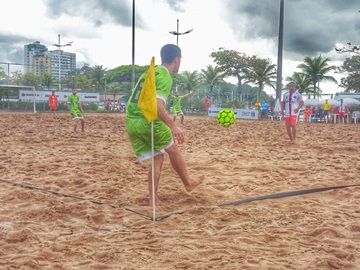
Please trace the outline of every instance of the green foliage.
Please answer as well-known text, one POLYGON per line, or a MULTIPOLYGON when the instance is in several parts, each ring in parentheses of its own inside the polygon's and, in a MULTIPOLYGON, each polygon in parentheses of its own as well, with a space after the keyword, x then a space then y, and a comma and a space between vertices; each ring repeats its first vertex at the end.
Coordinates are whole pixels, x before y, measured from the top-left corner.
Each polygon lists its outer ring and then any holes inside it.
POLYGON ((257 98, 260 98, 260 95, 264 88, 264 86, 269 86, 276 90, 276 80, 277 76, 276 65, 271 63, 269 59, 263 59, 255 57, 253 57, 249 60, 250 66, 250 68, 246 71, 247 79, 246 83, 253 83, 257 85, 258 85, 258 89, 257 98))
POLYGON ((323 59, 321 55, 320 56, 312 58, 308 57, 305 57, 304 62, 304 63, 298 65, 297 67, 301 69, 303 74, 308 77, 311 82, 313 86, 313 90, 312 91, 315 99, 317 97, 315 96, 320 96, 322 91, 318 88, 317 87, 317 83, 320 81, 330 81, 336 83, 337 83, 337 81, 334 77, 326 75, 328 73, 334 70, 336 70, 336 66, 329 66, 330 58, 327 58, 323 59))
POLYGON ((42 79, 41 78, 40 76, 32 73, 27 73, 22 76, 21 77, 19 81, 20 85, 31 86, 35 86, 33 87, 38 88, 41 84, 42 79))
MULTIPOLYGON (((304 93, 305 93, 309 95, 313 92, 312 86, 311 88, 312 83, 310 79, 310 77, 305 74, 296 72, 295 71, 291 77, 287 77, 286 80, 287 82, 291 82, 291 81, 295 82, 298 88, 299 93, 303 94, 304 93)), ((284 90, 287 90, 287 87, 285 87, 284 90)))
POLYGON ((345 92, 349 92, 353 91, 356 92, 360 92, 360 55, 355 55, 350 58, 346 58, 342 66, 338 69, 340 73, 346 74, 348 76, 346 77, 341 79, 341 83, 340 86, 344 88, 345 88, 345 92))
POLYGON ((46 87, 47 90, 50 90, 54 83, 54 80, 50 73, 45 73, 43 78, 42 79, 42 85, 46 87))

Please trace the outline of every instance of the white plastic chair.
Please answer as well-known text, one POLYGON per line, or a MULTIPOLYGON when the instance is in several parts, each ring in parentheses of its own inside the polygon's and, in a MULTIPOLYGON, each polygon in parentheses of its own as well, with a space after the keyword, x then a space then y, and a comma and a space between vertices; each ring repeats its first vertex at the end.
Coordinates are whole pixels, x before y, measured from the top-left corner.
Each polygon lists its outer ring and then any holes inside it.
POLYGON ((358 122, 360 119, 360 111, 355 111, 352 113, 351 120, 352 122, 357 123, 358 123, 358 122))

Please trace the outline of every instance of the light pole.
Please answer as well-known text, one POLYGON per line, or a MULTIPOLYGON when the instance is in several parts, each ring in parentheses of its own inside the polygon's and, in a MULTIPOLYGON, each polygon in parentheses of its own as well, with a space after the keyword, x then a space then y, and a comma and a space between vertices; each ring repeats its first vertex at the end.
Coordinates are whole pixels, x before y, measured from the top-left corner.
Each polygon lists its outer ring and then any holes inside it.
MULTIPOLYGON (((177 30, 175 31, 169 31, 170 34, 176 35, 176 44, 178 47, 179 39, 179 35, 184 35, 189 33, 193 31, 193 29, 190 29, 186 31, 181 33, 180 31, 179 33, 179 19, 177 19, 177 30)), ((176 83, 176 94, 178 91, 178 83, 176 83)))
POLYGON ((58 81, 59 85, 59 91, 61 91, 61 69, 60 52, 60 48, 62 47, 71 46, 73 42, 72 41, 62 45, 60 43, 60 33, 58 36, 58 44, 54 44, 52 45, 58 47, 58 67, 59 71, 58 75, 59 77, 58 76, 59 83, 58 81))
POLYGON ((193 31, 193 29, 190 29, 182 33, 179 32, 179 19, 177 19, 177 31, 169 31, 169 33, 177 36, 177 41, 176 43, 178 47, 179 35, 181 35, 187 34, 193 31))

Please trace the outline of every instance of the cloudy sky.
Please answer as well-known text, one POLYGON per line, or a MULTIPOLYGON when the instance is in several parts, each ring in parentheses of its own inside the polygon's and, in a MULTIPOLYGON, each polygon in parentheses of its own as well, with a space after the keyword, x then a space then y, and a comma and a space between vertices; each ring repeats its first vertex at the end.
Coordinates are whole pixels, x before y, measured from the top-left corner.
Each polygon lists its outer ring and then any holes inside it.
MULTIPOLYGON (((191 33, 179 37, 179 44, 183 52, 181 71, 198 71, 214 64, 210 54, 221 47, 269 59, 275 64, 277 63, 278 29, 280 0, 243 0, 239 1, 229 0, 135 0, 136 21, 135 40, 135 65, 149 65, 152 56, 155 56, 156 64, 160 63, 159 49, 166 43, 176 43, 176 37, 168 32, 177 30, 177 20, 179 20, 179 33, 193 28, 191 33)), ((2 4, 2 13, 0 17, 0 62, 23 63, 24 45, 38 41, 52 50, 58 49, 51 44, 58 43, 58 35, 61 34, 61 44, 73 41, 72 46, 63 49, 77 54, 77 67, 81 68, 85 62, 91 66, 98 65, 111 69, 121 65, 130 65, 132 61, 132 18, 133 0, 34 0, 30 1, 12 0, 2 4)), ((346 46, 348 41, 355 45, 360 45, 360 4, 358 0, 285 0, 284 34, 283 77, 290 76, 296 71, 300 71, 296 67, 306 56, 315 57, 320 55, 331 58, 333 65, 341 65, 346 57, 352 57, 351 53, 337 54, 333 48, 346 46)), ((340 90, 334 83, 321 83, 322 93, 334 93, 340 90)), ((22 66, 10 65, 10 71, 22 70, 22 66)), ((0 64, 7 72, 8 65, 0 64)), ((274 93, 269 88, 267 93, 274 93)), ((339 80, 338 75, 333 75, 339 80)))

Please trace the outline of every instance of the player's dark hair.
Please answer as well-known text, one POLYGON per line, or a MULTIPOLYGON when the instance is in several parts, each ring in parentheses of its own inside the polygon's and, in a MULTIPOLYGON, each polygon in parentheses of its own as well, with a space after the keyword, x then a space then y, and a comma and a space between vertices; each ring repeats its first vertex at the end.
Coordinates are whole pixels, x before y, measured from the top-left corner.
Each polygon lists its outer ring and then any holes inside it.
POLYGON ((161 59, 163 63, 170 63, 177 57, 181 57, 181 50, 177 45, 171 44, 165 44, 161 49, 161 59))

